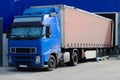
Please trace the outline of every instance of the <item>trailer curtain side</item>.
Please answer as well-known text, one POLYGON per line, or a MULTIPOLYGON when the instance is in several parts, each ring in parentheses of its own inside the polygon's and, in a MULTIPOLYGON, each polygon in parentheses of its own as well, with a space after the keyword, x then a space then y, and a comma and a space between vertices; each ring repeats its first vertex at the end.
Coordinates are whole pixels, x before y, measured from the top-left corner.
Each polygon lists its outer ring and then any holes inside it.
POLYGON ((112 32, 111 33, 112 25, 112 20, 93 14, 90 13, 79 9, 75 9, 70 7, 65 7, 65 5, 62 13, 64 15, 60 16, 64 19, 60 19, 63 20, 61 27, 62 27, 61 30, 63 30, 61 34, 62 43, 62 47, 65 48, 76 48, 74 47, 79 48, 101 48, 105 47, 107 48, 111 46, 111 42, 112 32))

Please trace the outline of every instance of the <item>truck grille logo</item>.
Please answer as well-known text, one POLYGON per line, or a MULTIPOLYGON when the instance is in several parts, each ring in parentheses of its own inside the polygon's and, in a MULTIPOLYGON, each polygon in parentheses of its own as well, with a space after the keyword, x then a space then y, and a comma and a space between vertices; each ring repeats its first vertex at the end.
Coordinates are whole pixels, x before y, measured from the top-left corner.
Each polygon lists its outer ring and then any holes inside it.
POLYGON ((13 53, 36 53, 36 48, 10 48, 10 52, 13 53))

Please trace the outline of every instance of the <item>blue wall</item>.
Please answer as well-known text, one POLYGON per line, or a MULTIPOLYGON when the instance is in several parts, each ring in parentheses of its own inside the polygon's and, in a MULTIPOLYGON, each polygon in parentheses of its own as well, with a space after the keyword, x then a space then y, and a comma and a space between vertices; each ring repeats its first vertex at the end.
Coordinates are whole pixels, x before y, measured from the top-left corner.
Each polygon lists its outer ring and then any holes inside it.
POLYGON ((91 1, 90 6, 90 11, 91 11, 95 12, 94 11, 98 12, 102 12, 100 11, 105 12, 109 12, 118 11, 118 0, 89 0, 91 1), (93 2, 92 3, 92 1, 93 1, 93 2))
POLYGON ((9 0, 5 1, 7 0, 1 0, 0 3, 0 17, 4 18, 3 19, 3 31, 5 32, 6 31, 6 27, 10 24, 12 17, 10 6, 11 1, 9 0), (6 4, 6 5, 5 6, 5 4, 6 4))
POLYGON ((3 32, 6 32, 7 31, 7 27, 11 25, 10 24, 12 21, 14 16, 17 15, 22 15, 22 11, 23 12, 25 8, 29 8, 31 6, 45 5, 58 4, 65 4, 70 6, 74 6, 78 8, 92 12, 119 12, 120 10, 120 0, 0 0, 0 17, 4 18, 3 19, 3 32))

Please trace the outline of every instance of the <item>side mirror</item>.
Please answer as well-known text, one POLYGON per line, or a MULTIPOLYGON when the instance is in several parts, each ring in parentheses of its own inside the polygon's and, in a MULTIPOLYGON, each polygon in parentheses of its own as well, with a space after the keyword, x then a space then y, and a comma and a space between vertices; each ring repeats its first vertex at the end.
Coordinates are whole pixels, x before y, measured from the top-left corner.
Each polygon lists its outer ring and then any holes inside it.
POLYGON ((46 26, 46 38, 50 38, 50 26, 46 26))
POLYGON ((10 31, 10 28, 8 28, 7 31, 6 38, 10 38, 9 37, 10 33, 9 35, 10 31))
POLYGON ((9 34, 6 34, 6 38, 10 37, 9 36, 9 34))
POLYGON ((55 17, 56 16, 56 12, 51 12, 49 15, 49 17, 55 17))

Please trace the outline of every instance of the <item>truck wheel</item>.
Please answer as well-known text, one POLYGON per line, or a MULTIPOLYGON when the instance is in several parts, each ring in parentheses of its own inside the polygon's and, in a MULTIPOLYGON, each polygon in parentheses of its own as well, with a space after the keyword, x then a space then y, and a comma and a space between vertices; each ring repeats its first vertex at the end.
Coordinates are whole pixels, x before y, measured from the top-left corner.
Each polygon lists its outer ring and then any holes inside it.
POLYGON ((56 60, 54 56, 52 55, 50 55, 50 57, 48 61, 48 66, 47 70, 50 71, 54 70, 56 66, 56 60))
POLYGON ((71 63, 72 66, 76 66, 78 63, 78 57, 77 52, 73 52, 72 56, 71 63))
POLYGON ((71 56, 70 62, 66 63, 68 66, 76 66, 78 63, 78 57, 77 52, 73 52, 71 56))

